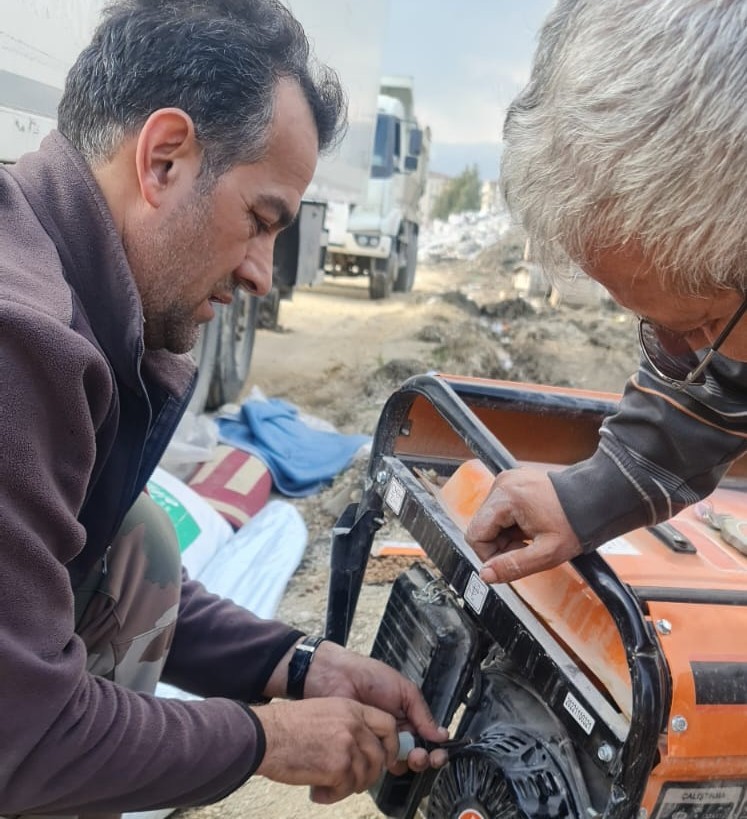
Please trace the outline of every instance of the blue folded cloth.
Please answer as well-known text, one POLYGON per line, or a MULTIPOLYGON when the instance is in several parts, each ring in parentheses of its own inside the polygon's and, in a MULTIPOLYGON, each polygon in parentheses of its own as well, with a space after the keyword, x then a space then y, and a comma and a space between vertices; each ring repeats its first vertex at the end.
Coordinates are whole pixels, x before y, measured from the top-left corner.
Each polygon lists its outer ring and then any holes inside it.
POLYGON ((281 399, 261 399, 247 399, 235 416, 221 416, 216 419, 221 441, 255 455, 267 464, 277 490, 287 496, 301 497, 316 493, 331 481, 335 476, 349 465, 362 445, 372 440, 368 435, 350 435, 314 429, 304 422, 295 406, 281 399))

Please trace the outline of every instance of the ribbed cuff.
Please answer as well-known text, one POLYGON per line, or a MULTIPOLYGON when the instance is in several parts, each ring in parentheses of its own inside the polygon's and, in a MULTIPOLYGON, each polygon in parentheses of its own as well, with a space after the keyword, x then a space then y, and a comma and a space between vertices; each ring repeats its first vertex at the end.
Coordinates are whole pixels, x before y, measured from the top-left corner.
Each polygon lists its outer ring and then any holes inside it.
POLYGON ((237 704, 241 706, 253 722, 256 730, 256 749, 254 762, 242 783, 243 784, 254 774, 264 758, 267 746, 264 728, 261 721, 251 707, 246 703, 236 699, 237 704))

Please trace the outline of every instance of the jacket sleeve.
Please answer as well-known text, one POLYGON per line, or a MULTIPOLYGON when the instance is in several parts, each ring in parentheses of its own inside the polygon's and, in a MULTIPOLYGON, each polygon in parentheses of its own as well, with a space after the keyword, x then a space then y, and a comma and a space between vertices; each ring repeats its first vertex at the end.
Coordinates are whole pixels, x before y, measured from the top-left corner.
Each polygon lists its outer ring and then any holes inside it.
POLYGON ((202 697, 221 696, 256 703, 263 700, 263 691, 272 672, 293 643, 303 636, 303 632, 288 627, 280 622, 258 618, 242 607, 209 592, 197 581, 188 579, 184 572, 180 607, 176 630, 163 675, 163 680, 202 697))
MULTIPOLYGON (((94 460, 95 433, 109 409, 113 388, 107 364, 91 345, 57 318, 0 298, 0 550, 3 568, 0 572, 0 815, 49 813, 62 814, 140 810, 211 802, 228 795, 256 769, 264 749, 261 727, 244 706, 230 699, 215 698, 186 702, 136 693, 86 672, 86 648, 74 632, 73 595, 65 565, 85 543, 85 532, 77 520, 94 460)), ((261 647, 282 638, 280 626, 252 623, 247 632, 261 647)), ((243 677, 248 689, 260 683, 272 653, 268 647, 266 661, 258 664, 259 672, 243 677)), ((187 590, 187 610, 192 612, 197 596, 187 590)), ((198 603, 203 610, 219 603, 198 603)))
POLYGON ((730 465, 747 447, 747 366, 716 356, 709 369, 707 384, 680 392, 673 390, 644 364, 627 385, 617 413, 606 420, 601 429, 598 450, 587 460, 550 475, 564 510, 584 549, 588 552, 620 534, 665 520, 711 493, 730 465))

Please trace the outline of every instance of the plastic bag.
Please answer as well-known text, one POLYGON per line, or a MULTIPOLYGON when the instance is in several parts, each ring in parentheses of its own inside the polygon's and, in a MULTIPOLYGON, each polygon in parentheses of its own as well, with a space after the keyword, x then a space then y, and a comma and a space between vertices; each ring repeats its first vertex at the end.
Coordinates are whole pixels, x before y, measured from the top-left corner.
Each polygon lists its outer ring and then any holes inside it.
POLYGON ((213 456, 218 443, 218 430, 214 420, 206 415, 198 415, 188 410, 184 415, 176 429, 159 465, 175 476, 186 481, 196 470, 199 464, 209 461, 213 456))

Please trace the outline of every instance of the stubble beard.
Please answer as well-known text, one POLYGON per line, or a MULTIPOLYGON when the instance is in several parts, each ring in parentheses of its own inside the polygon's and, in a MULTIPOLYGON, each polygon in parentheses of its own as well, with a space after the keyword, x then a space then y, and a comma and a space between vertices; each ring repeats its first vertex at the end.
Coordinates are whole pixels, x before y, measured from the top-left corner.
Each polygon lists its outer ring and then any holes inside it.
POLYGON ((186 353, 194 347, 199 337, 200 327, 193 316, 199 304, 186 303, 183 294, 185 283, 193 283, 196 278, 194 271, 196 266, 209 271, 214 254, 209 244, 211 208, 208 195, 196 195, 176 211, 158 230, 146 232, 141 230, 134 241, 125 242, 125 251, 137 285, 141 300, 144 322, 143 336, 146 349, 165 349, 173 353, 186 353))

